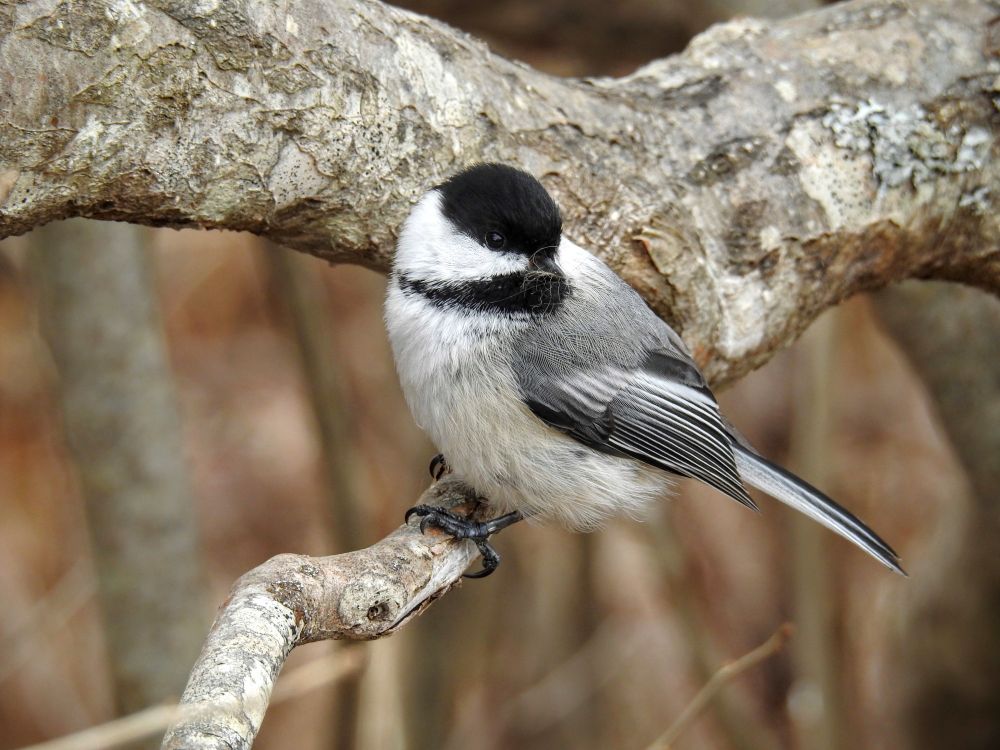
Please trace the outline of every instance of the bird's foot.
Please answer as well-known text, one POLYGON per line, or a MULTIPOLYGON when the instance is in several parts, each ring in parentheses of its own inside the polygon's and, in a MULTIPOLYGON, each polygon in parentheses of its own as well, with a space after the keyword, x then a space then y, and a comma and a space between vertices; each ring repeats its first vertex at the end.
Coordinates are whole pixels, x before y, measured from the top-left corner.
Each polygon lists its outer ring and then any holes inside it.
POLYGON ((409 509, 405 515, 405 522, 415 515, 420 517, 420 529, 423 534, 429 526, 433 526, 456 539, 470 539, 475 543, 482 557, 483 567, 479 572, 463 574, 468 578, 484 578, 496 570, 500 563, 500 556, 488 541, 491 535, 523 519, 523 514, 518 510, 484 522, 476 521, 446 509, 429 505, 418 505, 409 509))
POLYGON ((451 468, 447 462, 443 454, 439 453, 433 457, 428 468, 431 476, 435 481, 439 481, 444 475, 451 473, 451 468))

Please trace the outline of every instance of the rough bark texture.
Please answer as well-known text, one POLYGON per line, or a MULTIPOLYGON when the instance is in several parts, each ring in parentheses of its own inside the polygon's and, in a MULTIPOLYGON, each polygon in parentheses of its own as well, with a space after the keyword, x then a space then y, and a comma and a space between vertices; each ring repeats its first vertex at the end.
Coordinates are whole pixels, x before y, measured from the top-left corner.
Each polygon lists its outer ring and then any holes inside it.
MULTIPOLYGON (((393 632, 451 588, 478 553, 471 541, 458 542, 432 529, 421 535, 416 519, 367 549, 330 557, 316 558, 293 554, 280 555, 244 575, 234 587, 215 622, 183 694, 181 719, 168 733, 161 746, 166 750, 249 749, 260 727, 275 680, 290 650, 297 645, 325 639, 373 640, 393 632)), ((463 485, 447 478, 430 488, 419 501, 467 510, 476 508, 476 497, 463 485)))
POLYGON ((170 370, 151 283, 150 256, 145 251, 142 227, 77 220, 50 224, 33 235, 33 278, 39 288, 44 335, 57 365, 65 428, 84 498, 93 546, 107 644, 119 711, 129 713, 175 697, 184 685, 189 665, 202 641, 204 624, 197 615, 202 586, 194 504, 182 453, 180 423, 170 370))
POLYGON ((926 385, 936 403, 938 415, 968 475, 972 490, 970 504, 957 503, 951 514, 951 532, 928 552, 937 556, 913 581, 914 589, 900 646, 899 662, 905 676, 900 682, 900 697, 913 749, 948 747, 965 750, 1000 746, 1000 555, 996 554, 1000 531, 1000 503, 996 494, 1000 481, 1000 362, 997 352, 1000 330, 1000 300, 973 290, 947 284, 903 284, 877 296, 878 312, 926 385))
POLYGON ((756 367, 825 308, 855 292, 908 276, 964 280, 994 291, 1000 290, 1000 161, 996 160, 1000 66, 996 6, 986 0, 873 0, 843 4, 782 22, 740 20, 715 27, 695 39, 686 51, 621 79, 560 80, 493 56, 484 45, 443 25, 379 3, 364 0, 196 3, 175 0, 45 1, 2 5, 0 18, 0 235, 19 233, 52 219, 75 214, 156 224, 246 229, 333 260, 387 268, 400 222, 419 193, 463 164, 482 158, 517 163, 538 174, 559 198, 570 236, 601 254, 681 330, 716 383, 756 367))

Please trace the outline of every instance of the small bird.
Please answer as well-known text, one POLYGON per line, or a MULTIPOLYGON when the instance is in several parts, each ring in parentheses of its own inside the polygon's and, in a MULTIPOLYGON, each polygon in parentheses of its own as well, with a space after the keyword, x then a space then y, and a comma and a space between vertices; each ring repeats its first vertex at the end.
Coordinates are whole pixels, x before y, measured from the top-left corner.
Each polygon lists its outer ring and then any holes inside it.
POLYGON ((817 489, 759 455, 721 416, 717 402, 680 336, 652 312, 639 295, 601 261, 563 235, 560 209, 542 185, 528 173, 503 164, 476 164, 427 192, 414 207, 401 230, 387 293, 385 320, 403 392, 414 417, 446 457, 447 466, 503 515, 483 523, 431 506, 418 506, 406 512, 456 537, 474 539, 482 554, 483 569, 470 577, 488 576, 500 562, 487 540, 491 534, 525 517, 556 520, 571 528, 588 531, 616 513, 637 516, 649 503, 669 493, 678 476, 699 479, 755 511, 744 482, 801 511, 859 546, 889 568, 903 574, 897 554, 862 522, 817 489))

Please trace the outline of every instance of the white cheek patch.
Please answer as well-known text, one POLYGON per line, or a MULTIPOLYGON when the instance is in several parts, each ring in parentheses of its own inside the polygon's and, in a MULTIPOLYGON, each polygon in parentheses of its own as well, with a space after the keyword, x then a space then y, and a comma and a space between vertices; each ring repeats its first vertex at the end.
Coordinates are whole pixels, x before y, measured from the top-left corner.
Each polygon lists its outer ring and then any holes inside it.
POLYGON ((596 256, 581 247, 564 235, 559 242, 559 251, 556 260, 563 272, 570 281, 588 279, 593 280, 595 275, 600 276, 600 268, 603 264, 596 256))
POLYGON ((419 202, 405 223, 398 244, 394 267, 397 271, 415 279, 430 282, 439 281, 443 282, 486 278, 527 270, 528 258, 518 254, 492 251, 456 229, 442 214, 440 206, 441 195, 433 190, 419 202))
POLYGON ((415 270, 420 272, 420 279, 428 281, 452 281, 485 278, 527 270, 528 258, 517 254, 496 252, 484 247, 466 235, 452 231, 442 239, 436 241, 433 248, 428 247, 427 257, 433 256, 433 262, 420 264, 415 270))
POLYGON ((557 261, 561 269, 569 276, 576 276, 581 272, 584 266, 593 261, 594 257, 587 251, 580 247, 564 236, 562 236, 560 242, 557 257, 557 261))

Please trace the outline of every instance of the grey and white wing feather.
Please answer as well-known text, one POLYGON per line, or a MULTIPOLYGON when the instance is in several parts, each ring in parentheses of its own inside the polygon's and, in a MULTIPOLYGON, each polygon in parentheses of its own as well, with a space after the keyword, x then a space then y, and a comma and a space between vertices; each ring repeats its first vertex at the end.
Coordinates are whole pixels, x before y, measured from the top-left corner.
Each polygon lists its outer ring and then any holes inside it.
POLYGON ((559 368, 555 373, 528 367, 518 371, 523 401, 541 420, 597 450, 635 458, 667 471, 703 481, 750 508, 757 509, 743 486, 743 481, 762 490, 858 545, 890 569, 903 574, 897 553, 859 519, 816 488, 760 456, 723 419, 714 398, 696 367, 684 353, 662 350, 650 352, 636 369, 610 363, 592 367, 559 368))
POLYGON ((755 487, 816 520, 851 541, 896 572, 902 572, 896 552, 861 521, 816 488, 760 456, 720 415, 716 401, 680 337, 648 308, 641 298, 606 266, 582 250, 575 254, 576 273, 586 277, 558 324, 549 324, 521 342, 516 372, 524 401, 541 420, 595 449, 620 456, 628 456, 673 473, 701 480, 748 506, 755 508, 742 483, 755 487), (632 331, 632 336, 623 339, 621 331, 632 331), (590 315, 592 309, 601 309, 601 316, 590 315))
POLYGON ((737 465, 744 481, 804 514, 855 544, 893 571, 905 575, 896 551, 858 518, 819 490, 793 474, 762 457, 751 448, 734 440, 734 449, 737 465))
POLYGON ((549 425, 600 451, 632 457, 672 473, 701 480, 750 508, 757 508, 742 484, 735 460, 731 441, 715 401, 696 368, 681 355, 663 350, 648 353, 643 362, 634 368, 606 364, 590 367, 560 368, 554 373, 528 367, 519 371, 519 383, 524 401, 535 414, 549 425))

